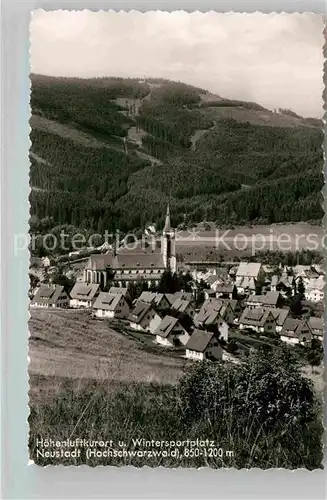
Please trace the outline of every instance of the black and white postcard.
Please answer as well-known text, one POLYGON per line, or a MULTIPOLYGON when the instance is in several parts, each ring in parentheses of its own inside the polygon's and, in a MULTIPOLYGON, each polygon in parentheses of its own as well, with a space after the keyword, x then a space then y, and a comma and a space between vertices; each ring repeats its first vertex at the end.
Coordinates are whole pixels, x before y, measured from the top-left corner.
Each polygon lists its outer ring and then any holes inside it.
POLYGON ((323 47, 325 43, 323 17, 315 14, 166 12, 37 10, 32 13, 30 28, 30 205, 29 236, 18 244, 29 248, 29 455, 38 466, 61 465, 208 468, 315 469, 322 468, 323 448, 324 233, 323 228, 323 47))

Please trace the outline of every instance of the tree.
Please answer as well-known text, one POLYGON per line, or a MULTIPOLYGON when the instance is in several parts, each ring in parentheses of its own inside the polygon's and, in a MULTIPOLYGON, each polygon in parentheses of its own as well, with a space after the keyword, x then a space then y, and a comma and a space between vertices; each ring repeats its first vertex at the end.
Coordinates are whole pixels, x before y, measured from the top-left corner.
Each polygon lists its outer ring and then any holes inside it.
POLYGON ((322 344, 319 340, 320 339, 312 339, 310 348, 307 352, 307 358, 308 362, 311 367, 311 371, 313 372, 313 367, 316 366, 320 366, 324 356, 324 352, 322 344))
POLYGON ((302 306, 302 302, 301 298, 297 295, 296 296, 291 298, 290 301, 290 309, 291 313, 295 316, 299 316, 302 314, 303 310, 302 306))
POLYGON ((69 293, 72 289, 75 283, 75 280, 69 278, 65 275, 60 272, 57 272, 51 276, 51 283, 63 286, 66 292, 69 293))
POLYGON ((304 285, 302 277, 300 277, 298 282, 297 289, 297 294, 301 300, 305 300, 305 285, 304 285))
POLYGON ((180 282, 176 273, 171 273, 171 271, 164 271, 164 272, 161 277, 160 282, 158 287, 158 291, 161 293, 174 293, 181 290, 180 282))

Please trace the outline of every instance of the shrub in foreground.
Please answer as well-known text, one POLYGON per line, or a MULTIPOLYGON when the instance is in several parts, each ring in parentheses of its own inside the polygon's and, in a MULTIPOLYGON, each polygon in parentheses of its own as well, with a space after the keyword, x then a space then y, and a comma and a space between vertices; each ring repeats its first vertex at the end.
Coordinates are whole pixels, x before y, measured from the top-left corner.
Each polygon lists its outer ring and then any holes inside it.
POLYGON ((123 384, 113 391, 103 384, 99 384, 94 390, 86 389, 78 392, 67 389, 51 404, 31 404, 30 425, 30 456, 39 465, 58 464, 119 465, 179 467, 198 467, 205 466, 218 467, 304 468, 313 469, 321 466, 322 458, 322 412, 311 382, 302 376, 289 350, 283 349, 266 353, 262 352, 249 357, 247 364, 240 366, 229 364, 195 363, 186 369, 185 373, 176 387, 151 384, 123 384), (146 457, 134 456, 101 459, 97 458, 44 458, 37 453, 37 439, 47 438, 61 440, 78 438, 92 440, 112 440, 115 448, 121 440, 127 450, 143 450, 143 444, 134 440, 141 439, 159 441, 206 440, 213 441, 216 448, 223 451, 219 455, 157 456, 146 457))

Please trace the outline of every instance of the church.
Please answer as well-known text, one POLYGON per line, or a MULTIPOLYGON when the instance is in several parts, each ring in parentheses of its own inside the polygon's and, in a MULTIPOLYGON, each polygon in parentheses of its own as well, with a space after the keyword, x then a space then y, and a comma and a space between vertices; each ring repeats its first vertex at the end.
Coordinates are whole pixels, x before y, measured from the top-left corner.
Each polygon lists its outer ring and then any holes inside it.
POLYGON ((98 284, 102 287, 106 287, 107 283, 114 281, 116 286, 127 287, 130 282, 134 282, 140 280, 147 282, 150 287, 153 284, 158 285, 164 271, 169 270, 176 273, 177 266, 175 244, 175 232, 171 225, 169 204, 166 213, 165 223, 161 239, 161 247, 160 252, 150 252, 142 251, 138 252, 126 250, 123 251, 119 250, 104 254, 97 254, 91 255, 84 270, 83 279, 85 283, 98 284))

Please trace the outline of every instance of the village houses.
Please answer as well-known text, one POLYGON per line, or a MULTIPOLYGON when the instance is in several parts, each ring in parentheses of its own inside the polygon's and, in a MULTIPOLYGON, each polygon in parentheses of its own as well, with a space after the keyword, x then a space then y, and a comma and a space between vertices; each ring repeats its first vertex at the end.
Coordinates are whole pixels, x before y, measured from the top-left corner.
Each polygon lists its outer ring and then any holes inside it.
POLYGON ((265 274, 261 263, 253 262, 241 262, 238 267, 236 272, 235 279, 235 284, 237 288, 238 293, 243 295, 247 293, 255 293, 256 289, 257 282, 265 277, 265 274))
POLYGON ((100 288, 98 284, 91 284, 87 285, 80 282, 76 282, 73 288, 70 293, 70 307, 75 308, 91 308, 100 292, 100 288))
POLYGON ((192 334, 186 345, 186 351, 185 356, 189 359, 202 361, 206 359, 213 360, 222 360, 222 349, 219 343, 218 337, 216 333, 210 332, 204 331, 206 330, 195 329, 192 334))
POLYGON ((143 302, 147 303, 152 304, 154 308, 158 311, 163 311, 169 309, 171 305, 168 299, 165 294, 153 292, 145 291, 143 291, 140 296, 137 300, 143 302))
POLYGON ((185 329, 177 318, 167 315, 162 319, 162 320, 155 331, 156 338, 156 342, 164 346, 168 346, 170 347, 175 346, 186 345, 190 337, 189 333, 185 329))
POLYGON ((256 308, 251 309, 247 307, 244 311, 239 321, 239 326, 241 330, 249 329, 258 332, 256 333, 268 334, 272 335, 276 333, 276 322, 272 313, 270 309, 256 308))
POLYGON ((279 292, 274 292, 270 291, 265 294, 261 295, 250 295, 245 301, 245 305, 250 308, 260 307, 273 308, 277 308, 283 305, 283 300, 279 292))
POLYGON ((31 307, 56 308, 67 308, 69 305, 69 296, 65 291, 63 285, 53 285, 41 284, 34 296, 30 304, 31 307))
POLYGON ((155 332, 161 321, 161 318, 150 303, 138 301, 135 305, 128 318, 131 329, 142 331, 147 331, 153 333, 155 332))
POLYGON ((317 339, 321 341, 322 343, 324 340, 324 322, 323 318, 319 317, 310 317, 308 321, 308 324, 311 330, 312 336, 312 337, 317 339))
POLYGON ((95 301, 93 307, 94 313, 96 317, 101 318, 126 318, 129 314, 129 306, 127 301, 123 294, 110 293, 106 292, 101 292, 95 301))
POLYGON ((187 315, 193 318, 195 311, 194 307, 193 302, 192 300, 185 300, 177 298, 173 303, 171 307, 174 311, 187 315))
POLYGON ((205 326, 216 324, 222 319, 226 324, 232 324, 235 316, 232 308, 229 302, 214 298, 210 298, 205 301, 202 305, 199 312, 195 315, 194 320, 195 325, 207 325, 205 326))
POLYGON ((280 336, 281 340, 291 345, 300 344, 304 345, 309 343, 312 338, 312 333, 307 321, 303 319, 298 319, 288 318, 285 322, 282 329, 280 336))

